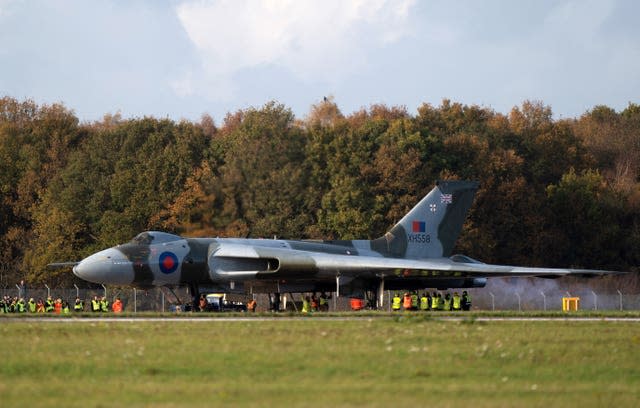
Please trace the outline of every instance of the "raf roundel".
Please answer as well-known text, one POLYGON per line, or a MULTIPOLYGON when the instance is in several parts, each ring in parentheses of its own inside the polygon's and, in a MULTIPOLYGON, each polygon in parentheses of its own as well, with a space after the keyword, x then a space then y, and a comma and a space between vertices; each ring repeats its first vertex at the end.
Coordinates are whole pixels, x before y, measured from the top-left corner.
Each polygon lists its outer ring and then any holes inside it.
POLYGON ((159 267, 161 271, 165 274, 170 274, 176 271, 178 267, 179 263, 177 256, 171 252, 162 252, 159 257, 159 267))

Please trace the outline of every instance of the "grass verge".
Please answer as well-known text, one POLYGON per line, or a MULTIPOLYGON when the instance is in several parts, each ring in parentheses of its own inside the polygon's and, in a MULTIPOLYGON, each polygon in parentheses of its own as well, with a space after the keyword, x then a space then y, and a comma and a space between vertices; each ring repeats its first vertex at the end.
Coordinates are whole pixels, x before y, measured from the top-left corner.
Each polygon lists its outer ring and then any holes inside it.
POLYGON ((4 345, 0 348, 0 392, 3 406, 150 406, 171 407, 200 405, 211 406, 396 406, 400 404, 498 406, 637 406, 640 401, 640 324, 635 322, 569 322, 565 321, 513 322, 444 321, 423 316, 404 314, 400 316, 342 321, 317 319, 291 320, 198 322, 82 322, 54 324, 25 320, 0 323, 4 345))

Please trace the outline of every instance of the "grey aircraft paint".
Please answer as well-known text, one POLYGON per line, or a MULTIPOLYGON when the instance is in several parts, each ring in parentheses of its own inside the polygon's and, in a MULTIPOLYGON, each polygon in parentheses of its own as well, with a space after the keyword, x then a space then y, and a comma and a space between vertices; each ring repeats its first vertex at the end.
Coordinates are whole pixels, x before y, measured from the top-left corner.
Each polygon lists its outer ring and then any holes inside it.
POLYGON ((571 274, 590 276, 614 273, 609 271, 545 268, 532 268, 485 264, 462 255, 450 256, 478 187, 478 183, 469 181, 441 181, 385 235, 375 240, 333 241, 308 241, 226 238, 185 238, 163 232, 151 231, 141 233, 128 243, 101 251, 79 262, 73 269, 74 274, 87 281, 104 284, 133 285, 141 287, 190 285, 195 288, 201 286, 214 287, 221 291, 281 291, 301 292, 337 290, 342 294, 359 293, 364 290, 378 290, 383 284, 386 289, 402 289, 483 287, 488 277, 521 276, 556 277, 571 274))

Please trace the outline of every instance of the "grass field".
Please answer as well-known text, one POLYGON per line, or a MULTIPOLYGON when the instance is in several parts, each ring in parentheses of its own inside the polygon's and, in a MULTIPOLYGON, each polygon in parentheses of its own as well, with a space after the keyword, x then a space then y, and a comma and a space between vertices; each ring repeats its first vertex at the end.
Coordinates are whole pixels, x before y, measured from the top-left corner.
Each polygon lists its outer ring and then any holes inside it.
POLYGON ((168 407, 189 406, 359 406, 447 406, 634 407, 640 405, 640 322, 577 322, 573 321, 507 322, 450 321, 405 315, 342 321, 319 319, 251 321, 93 322, 44 322, 25 319, 0 319, 2 342, 0 349, 0 405, 4 407, 22 406, 77 406, 81 407, 150 406, 168 407))

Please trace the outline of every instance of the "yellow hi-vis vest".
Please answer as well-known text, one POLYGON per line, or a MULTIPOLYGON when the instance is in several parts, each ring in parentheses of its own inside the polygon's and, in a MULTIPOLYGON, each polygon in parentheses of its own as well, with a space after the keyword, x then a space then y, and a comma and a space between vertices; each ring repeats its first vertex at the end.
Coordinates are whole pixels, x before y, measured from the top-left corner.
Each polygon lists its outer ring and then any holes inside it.
POLYGON ((454 295, 453 298, 453 309, 456 310, 460 310, 461 308, 461 299, 459 295, 454 295))
POLYGON ((438 308, 438 297, 434 295, 432 298, 431 307, 434 311, 435 310, 438 308))
POLYGON ((423 296, 420 300, 420 309, 423 310, 427 310, 429 309, 429 305, 428 298, 423 296))
POLYGON ((395 296, 393 299, 392 304, 392 309, 397 310, 398 310, 401 308, 401 304, 402 300, 399 296, 395 296))

